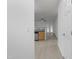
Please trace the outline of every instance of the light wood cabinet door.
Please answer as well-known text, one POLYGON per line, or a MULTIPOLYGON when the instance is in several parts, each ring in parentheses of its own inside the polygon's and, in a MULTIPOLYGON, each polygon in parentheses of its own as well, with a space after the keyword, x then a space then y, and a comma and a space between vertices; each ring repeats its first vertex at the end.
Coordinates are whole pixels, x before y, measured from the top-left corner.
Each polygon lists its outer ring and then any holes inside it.
POLYGON ((45 40, 45 32, 39 32, 39 41, 45 40))

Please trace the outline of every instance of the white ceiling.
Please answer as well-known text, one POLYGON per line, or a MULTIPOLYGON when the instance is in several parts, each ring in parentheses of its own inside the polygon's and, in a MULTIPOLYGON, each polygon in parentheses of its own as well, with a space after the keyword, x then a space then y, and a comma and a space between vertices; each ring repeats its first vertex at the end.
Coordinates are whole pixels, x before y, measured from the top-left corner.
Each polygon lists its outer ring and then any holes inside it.
POLYGON ((37 16, 37 14, 41 15, 42 13, 42 15, 48 17, 46 16, 55 15, 57 14, 57 10, 59 2, 59 0, 35 0, 35 12, 37 16))

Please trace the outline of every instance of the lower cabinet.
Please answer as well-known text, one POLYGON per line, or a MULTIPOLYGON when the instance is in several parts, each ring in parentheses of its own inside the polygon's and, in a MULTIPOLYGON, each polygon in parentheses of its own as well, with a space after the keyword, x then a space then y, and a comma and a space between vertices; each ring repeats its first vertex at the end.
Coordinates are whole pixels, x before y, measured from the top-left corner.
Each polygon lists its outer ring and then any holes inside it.
POLYGON ((39 32, 38 36, 39 34, 39 41, 45 40, 45 32, 39 32))

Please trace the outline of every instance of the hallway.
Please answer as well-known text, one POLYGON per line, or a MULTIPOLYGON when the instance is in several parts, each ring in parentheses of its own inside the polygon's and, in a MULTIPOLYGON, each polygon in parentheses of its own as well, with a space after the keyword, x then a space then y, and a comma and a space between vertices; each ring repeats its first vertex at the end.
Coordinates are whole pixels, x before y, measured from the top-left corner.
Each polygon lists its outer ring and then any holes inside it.
POLYGON ((52 37, 54 38, 44 41, 35 41, 35 59, 62 59, 61 56, 61 54, 59 50, 57 45, 57 41, 55 37, 52 37))

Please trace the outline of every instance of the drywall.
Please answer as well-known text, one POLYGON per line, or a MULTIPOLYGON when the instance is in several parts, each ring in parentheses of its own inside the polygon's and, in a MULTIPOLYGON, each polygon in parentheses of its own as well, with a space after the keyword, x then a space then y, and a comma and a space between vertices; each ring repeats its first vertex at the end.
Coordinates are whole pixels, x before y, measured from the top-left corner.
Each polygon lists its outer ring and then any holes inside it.
POLYGON ((55 22, 54 27, 55 29, 59 29, 55 31, 56 36, 57 34, 58 41, 58 45, 62 55, 64 58, 65 59, 72 59, 72 34, 71 36, 72 28, 72 11, 71 0, 61 0, 59 5, 58 12, 58 19, 55 21, 53 22, 55 22), (55 24, 56 24, 56 25, 55 26, 55 24))
POLYGON ((7 25, 8 23, 7 30, 8 30, 7 33, 7 41, 8 39, 7 44, 7 59, 35 59, 34 56, 34 0, 7 0, 7 25))
POLYGON ((50 22, 42 22, 38 21, 40 22, 35 22, 35 29, 38 30, 43 29, 47 29, 47 32, 53 32, 53 21, 52 23, 50 22))
POLYGON ((53 32, 56 36, 57 38, 58 36, 58 15, 56 15, 55 18, 55 20, 53 20, 53 32))

